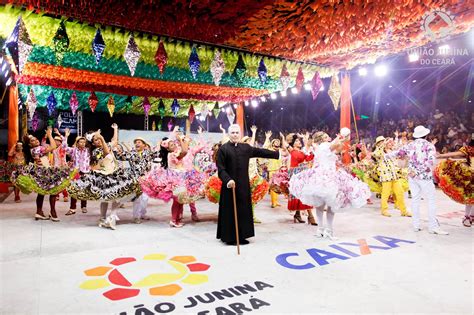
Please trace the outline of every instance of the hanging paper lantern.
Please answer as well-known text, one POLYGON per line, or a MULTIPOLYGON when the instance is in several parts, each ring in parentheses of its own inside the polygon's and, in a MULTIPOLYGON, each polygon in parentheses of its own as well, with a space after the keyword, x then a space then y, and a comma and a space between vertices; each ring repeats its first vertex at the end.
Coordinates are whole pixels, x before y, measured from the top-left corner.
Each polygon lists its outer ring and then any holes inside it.
POLYGON ((133 77, 139 60, 141 55, 141 53, 134 39, 134 37, 133 33, 129 36, 129 40, 123 55, 126 62, 129 68, 132 77, 133 77))
POLYGON ((297 74, 296 81, 296 87, 299 93, 302 90, 304 83, 305 78, 304 77, 303 71, 301 66, 300 66, 297 74))
POLYGON ((191 103, 191 105, 188 112, 188 116, 190 123, 192 123, 195 117, 195 111, 193 106, 191 103))
POLYGON ((171 109, 174 115, 174 117, 177 117, 178 111, 179 113, 180 106, 177 100, 178 99, 174 99, 171 106, 171 109))
POLYGON ((337 110, 339 105, 339 101, 341 96, 341 87, 339 83, 337 75, 333 75, 331 79, 331 82, 328 91, 328 95, 329 95, 332 102, 335 110, 337 110))
POLYGON ((159 117, 158 127, 157 125, 158 131, 161 131, 162 129, 162 125, 163 119, 162 118, 160 119, 159 117))
POLYGON ((124 105, 126 113, 130 113, 129 112, 131 109, 133 104, 133 100, 131 96, 128 96, 125 101, 125 104, 124 105))
POLYGON ((165 115, 165 109, 166 111, 165 105, 162 99, 160 99, 158 108, 159 114, 162 117, 166 116, 165 115))
POLYGON ((220 113, 220 110, 218 102, 216 102, 213 108, 213 113, 215 118, 217 119, 220 113))
POLYGON ((34 114, 31 122, 32 128, 35 131, 37 131, 39 124, 39 116, 38 112, 35 112, 34 114))
POLYGON ((247 69, 244 61, 242 55, 239 54, 238 60, 234 69, 233 74, 236 79, 238 83, 242 83, 243 80, 245 76, 246 72, 247 69))
POLYGON ((65 53, 68 50, 69 46, 69 39, 67 34, 65 25, 64 21, 61 21, 58 29, 54 37, 53 36, 53 40, 55 55, 57 64, 61 64, 62 61, 65 53))
POLYGON ((225 71, 225 66, 224 61, 222 58, 220 51, 216 50, 214 54, 214 57, 212 63, 211 61, 210 71, 212 75, 213 79, 214 82, 216 86, 219 86, 222 77, 225 71))
POLYGON ((32 87, 27 97, 27 107, 30 119, 32 119, 34 114, 36 110, 37 104, 37 100, 32 87))
POLYGON ((88 99, 88 103, 90 108, 92 112, 94 112, 97 106, 99 101, 98 100, 97 96, 96 96, 95 92, 91 92, 90 97, 88 99))
POLYGON ((62 127, 61 126, 63 122, 63 120, 60 114, 59 114, 56 122, 57 122, 58 129, 62 127))
POLYGON ((156 131, 156 124, 154 120, 152 123, 152 131, 156 131))
POLYGON ((171 131, 173 128, 173 123, 172 118, 170 118, 167 125, 168 129, 168 131, 171 131))
POLYGON ((5 42, 4 45, 5 48, 11 55, 16 67, 17 73, 21 73, 22 70, 27 61, 30 54, 33 48, 33 44, 30 38, 23 20, 20 15, 12 32, 5 42))
POLYGON ((285 91, 288 89, 290 82, 290 75, 287 69, 286 64, 284 64, 281 71, 280 77, 280 81, 282 85, 282 90, 285 91))
POLYGON ((263 58, 261 58, 258 69, 258 75, 262 84, 266 84, 265 83, 267 79, 267 69, 263 58))
POLYGON ((200 66, 200 62, 199 57, 197 53, 196 47, 193 47, 189 58, 188 63, 193 77, 195 80, 198 72, 199 72, 200 66))
POLYGON ((311 81, 311 89, 313 100, 315 100, 320 90, 323 85, 323 83, 320 77, 319 72, 315 72, 315 73, 311 81))
POLYGON ((112 116, 113 118, 113 116, 115 109, 115 103, 114 99, 112 95, 110 95, 107 103, 107 107, 111 118, 112 116))
POLYGON ((160 74, 163 74, 164 70, 168 60, 168 56, 164 46, 164 44, 161 40, 160 42, 157 51, 155 55, 155 61, 160 71, 160 74))
POLYGON ((151 108, 151 105, 147 96, 145 96, 143 102, 143 109, 146 117, 147 115, 148 117, 149 112, 151 108))
POLYGON ((73 115, 75 116, 79 105, 77 97, 76 92, 73 92, 69 101, 70 108, 73 115))
POLYGON ((100 28, 98 28, 96 32, 95 36, 92 43, 92 49, 96 58, 96 64, 99 64, 106 46, 100 30, 100 28))
POLYGON ((46 102, 47 102, 48 117, 49 115, 50 117, 53 115, 56 108, 57 102, 53 92, 51 92, 51 93, 48 97, 46 102))

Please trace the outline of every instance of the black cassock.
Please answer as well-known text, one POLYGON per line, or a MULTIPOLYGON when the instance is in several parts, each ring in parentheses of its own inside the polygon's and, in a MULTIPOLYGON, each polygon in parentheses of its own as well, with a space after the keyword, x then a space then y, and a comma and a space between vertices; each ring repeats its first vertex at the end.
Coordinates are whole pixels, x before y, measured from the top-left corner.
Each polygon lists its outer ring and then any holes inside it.
POLYGON ((235 242, 236 240, 232 189, 227 188, 227 184, 230 180, 234 180, 236 184, 236 197, 238 218, 239 236, 240 240, 255 236, 252 211, 251 196, 248 170, 250 158, 256 158, 279 159, 279 151, 272 151, 264 149, 255 148, 247 144, 241 143, 236 144, 231 142, 228 142, 220 147, 217 156, 217 161, 218 175, 222 182, 219 206, 217 233, 217 238, 225 242, 235 242))

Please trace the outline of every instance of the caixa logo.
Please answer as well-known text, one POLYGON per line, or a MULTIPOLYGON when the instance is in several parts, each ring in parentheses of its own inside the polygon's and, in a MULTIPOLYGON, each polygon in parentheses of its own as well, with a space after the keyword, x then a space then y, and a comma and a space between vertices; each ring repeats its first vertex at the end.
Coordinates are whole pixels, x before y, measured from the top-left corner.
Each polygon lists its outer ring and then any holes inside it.
POLYGON ((304 255, 294 252, 285 253, 281 254, 276 257, 276 262, 282 266, 290 269, 301 270, 314 268, 318 265, 323 266, 336 261, 347 260, 364 255, 368 255, 372 253, 372 250, 384 251, 399 247, 399 244, 411 244, 416 243, 413 241, 400 239, 383 236, 374 236, 373 239, 382 244, 368 244, 365 239, 358 240, 357 243, 344 242, 328 245, 330 249, 326 250, 315 248, 307 249, 304 255))

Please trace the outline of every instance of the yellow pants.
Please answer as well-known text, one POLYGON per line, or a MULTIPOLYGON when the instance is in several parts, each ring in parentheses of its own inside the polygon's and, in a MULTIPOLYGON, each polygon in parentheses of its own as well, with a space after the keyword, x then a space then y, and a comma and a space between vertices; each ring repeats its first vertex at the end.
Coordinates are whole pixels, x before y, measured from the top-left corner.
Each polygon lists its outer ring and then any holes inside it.
POLYGON ((272 191, 270 191, 271 200, 271 204, 272 206, 276 206, 278 203, 278 194, 272 191))
POLYGON ((403 213, 407 212, 404 199, 404 193, 402 185, 400 180, 394 180, 396 181, 382 182, 381 203, 381 212, 388 210, 388 199, 392 192, 395 196, 395 204, 398 209, 403 213))

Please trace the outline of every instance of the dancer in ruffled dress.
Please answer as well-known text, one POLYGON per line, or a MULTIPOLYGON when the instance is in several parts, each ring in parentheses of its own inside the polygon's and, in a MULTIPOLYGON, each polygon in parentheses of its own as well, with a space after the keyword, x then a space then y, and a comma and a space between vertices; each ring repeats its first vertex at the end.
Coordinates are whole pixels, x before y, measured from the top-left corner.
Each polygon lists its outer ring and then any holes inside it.
POLYGON ((370 196, 370 191, 367 185, 349 174, 344 168, 337 165, 338 159, 336 153, 340 153, 344 148, 344 143, 349 140, 350 131, 348 134, 341 129, 343 135, 339 135, 335 140, 331 142, 331 138, 324 132, 317 132, 314 136, 313 140, 316 147, 314 153, 315 158, 311 169, 303 171, 292 176, 290 180, 290 193, 306 204, 316 207, 316 212, 319 224, 317 231, 317 236, 335 239, 333 232, 333 224, 335 213, 341 212, 350 207, 359 208, 365 205, 367 200, 370 196), (327 208, 326 212, 327 226, 323 225, 323 215, 325 206, 327 208))
POLYGON ((435 170, 435 174, 438 180, 439 187, 443 190, 444 193, 457 202, 465 205, 465 215, 462 221, 463 225, 470 228, 474 223, 474 134, 468 145, 461 147, 458 151, 439 155, 436 158, 447 158, 447 160, 441 161, 435 170), (461 160, 451 160, 459 157, 461 160))
POLYGON ((56 148, 56 144, 52 136, 52 130, 49 126, 45 133, 50 144, 49 146, 41 145, 39 140, 35 136, 29 135, 25 136, 25 157, 27 162, 32 162, 12 173, 12 182, 23 192, 28 194, 33 191, 38 193, 36 200, 37 210, 35 216, 35 220, 46 220, 50 219, 54 222, 59 222, 55 207, 56 203, 56 195, 70 185, 71 178, 75 175, 75 171, 71 171, 68 167, 64 168, 52 167, 48 158, 48 154, 56 148), (42 209, 45 195, 49 195, 50 211, 50 216, 45 216, 42 209))
MULTIPOLYGON (((265 160, 266 162, 268 174, 268 179, 270 183, 273 181, 273 176, 281 169, 282 165, 286 166, 283 162, 283 156, 282 159, 275 160, 273 159, 265 160)), ((274 151, 279 151, 281 147, 281 140, 277 138, 270 141, 272 134, 271 130, 265 133, 266 138, 264 143, 263 148, 268 149, 274 151)), ((280 207, 281 206, 278 201, 278 195, 281 194, 281 190, 275 188, 281 185, 273 185, 274 188, 270 187, 271 207, 272 208, 280 207)))
MULTIPOLYGON (((23 150, 23 143, 19 140, 15 145, 11 147, 10 151, 8 153, 9 160, 8 167, 8 175, 11 176, 13 172, 17 170, 26 165, 25 156, 23 150)), ((21 202, 20 195, 20 190, 18 187, 14 186, 14 200, 17 204, 21 202)))
MULTIPOLYGON (((82 136, 78 136, 75 141, 73 147, 66 146, 66 154, 70 156, 72 164, 72 167, 78 171, 78 176, 80 177, 90 172, 91 151, 86 138, 82 136)), ((73 215, 76 213, 77 203, 77 199, 71 196, 70 203, 70 208, 66 215, 73 215)), ((87 213, 87 200, 80 200, 80 204, 82 213, 87 213)), ((67 136, 65 142, 67 146, 67 136)))
MULTIPOLYGON (((297 174, 302 171, 310 168, 310 163, 314 158, 313 152, 307 152, 310 151, 310 144, 309 133, 304 136, 293 135, 289 143, 284 142, 284 146, 290 153, 289 178, 297 174), (305 150, 303 152, 303 145, 305 150)), ((318 225, 312 213, 312 206, 305 204, 291 193, 288 198, 288 210, 295 211, 294 219, 294 223, 306 223, 301 217, 300 211, 306 210, 308 214, 308 224, 317 226, 318 225)), ((283 135, 281 135, 283 140, 283 135)))
MULTIPOLYGON (((65 136, 62 136, 58 129, 56 128, 53 130, 55 135, 54 140, 56 144, 56 148, 52 152, 52 166, 57 167, 63 168, 68 166, 66 159, 66 155, 67 139, 71 131, 68 129, 65 130, 65 136)), ((68 194, 66 189, 60 193, 61 195, 62 193, 64 202, 68 202, 69 200, 68 194)), ((59 193, 57 197, 58 201, 59 199, 59 193)))

